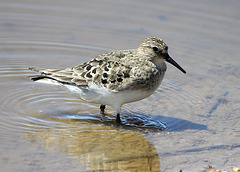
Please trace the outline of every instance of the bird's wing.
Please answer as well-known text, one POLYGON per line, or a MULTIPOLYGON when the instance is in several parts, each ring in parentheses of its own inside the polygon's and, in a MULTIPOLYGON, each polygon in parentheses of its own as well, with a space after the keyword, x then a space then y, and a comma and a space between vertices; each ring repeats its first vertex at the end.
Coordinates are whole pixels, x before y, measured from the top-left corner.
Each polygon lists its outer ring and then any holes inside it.
POLYGON ((135 64, 136 61, 131 61, 131 57, 133 57, 134 51, 128 50, 123 51, 117 51, 103 54, 90 61, 74 67, 73 68, 69 68, 57 70, 45 69, 29 68, 32 70, 37 72, 41 74, 41 76, 37 76, 30 79, 37 81, 45 81, 43 80, 51 81, 51 83, 56 82, 63 84, 75 85, 80 87, 87 88, 92 84, 98 85, 106 88, 115 92, 133 87, 139 87, 144 84, 142 82, 146 81, 146 77, 152 77, 148 74, 152 72, 152 65, 149 61, 150 67, 142 66, 140 62, 139 65, 135 64))

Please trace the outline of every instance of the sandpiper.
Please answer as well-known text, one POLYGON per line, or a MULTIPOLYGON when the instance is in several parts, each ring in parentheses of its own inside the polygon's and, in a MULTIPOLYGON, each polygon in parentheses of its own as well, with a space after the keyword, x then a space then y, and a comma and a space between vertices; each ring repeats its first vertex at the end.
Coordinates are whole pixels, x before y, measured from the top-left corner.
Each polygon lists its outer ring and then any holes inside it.
POLYGON ((95 103, 101 105, 100 107, 101 113, 104 113, 105 105, 108 105, 116 109, 117 113, 116 122, 121 123, 120 115, 121 111, 121 106, 126 103, 137 101, 145 98, 154 93, 161 83, 167 68, 165 61, 169 62, 184 73, 187 72, 171 58, 168 53, 168 47, 163 40, 155 37, 151 37, 142 41, 142 42, 137 49, 119 50, 102 54, 98 56, 90 61, 71 68, 61 69, 41 69, 32 67, 28 68, 41 74, 31 78, 34 82, 35 81, 64 86, 77 97, 87 102, 95 103))

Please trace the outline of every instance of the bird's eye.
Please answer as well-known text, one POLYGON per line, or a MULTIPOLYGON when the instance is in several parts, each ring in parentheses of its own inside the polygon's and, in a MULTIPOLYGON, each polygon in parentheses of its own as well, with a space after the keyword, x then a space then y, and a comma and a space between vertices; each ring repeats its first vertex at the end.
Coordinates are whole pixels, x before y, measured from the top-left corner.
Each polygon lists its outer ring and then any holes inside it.
POLYGON ((152 47, 152 49, 156 52, 158 52, 160 50, 156 47, 152 47))

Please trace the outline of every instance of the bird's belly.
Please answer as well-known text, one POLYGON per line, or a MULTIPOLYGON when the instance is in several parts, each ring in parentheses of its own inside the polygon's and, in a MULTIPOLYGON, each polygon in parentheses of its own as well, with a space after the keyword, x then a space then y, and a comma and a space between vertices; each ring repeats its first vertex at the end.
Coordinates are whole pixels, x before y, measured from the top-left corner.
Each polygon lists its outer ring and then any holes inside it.
POLYGON ((138 101, 150 96, 150 95, 154 93, 154 90, 152 91, 135 90, 127 90, 125 91, 124 91, 117 93, 116 97, 118 97, 118 101, 122 103, 121 104, 129 103, 131 102, 138 101))
POLYGON ((103 87, 94 88, 88 89, 81 88, 76 86, 69 85, 65 85, 68 91, 78 98, 79 98, 87 102, 99 104, 104 104, 109 105, 113 107, 120 106, 126 103, 128 103, 140 100, 145 98, 151 95, 156 90, 146 90, 148 91, 142 90, 125 90, 117 92, 114 92, 107 89, 103 87))

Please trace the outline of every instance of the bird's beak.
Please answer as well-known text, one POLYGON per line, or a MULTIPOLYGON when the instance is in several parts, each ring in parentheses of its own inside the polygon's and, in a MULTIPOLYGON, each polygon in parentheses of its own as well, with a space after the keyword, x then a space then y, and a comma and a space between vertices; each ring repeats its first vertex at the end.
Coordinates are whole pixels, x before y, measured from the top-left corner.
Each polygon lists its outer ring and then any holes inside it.
POLYGON ((177 63, 170 57, 168 53, 166 53, 166 55, 164 57, 165 60, 176 67, 177 68, 184 73, 186 73, 186 71, 177 63))

